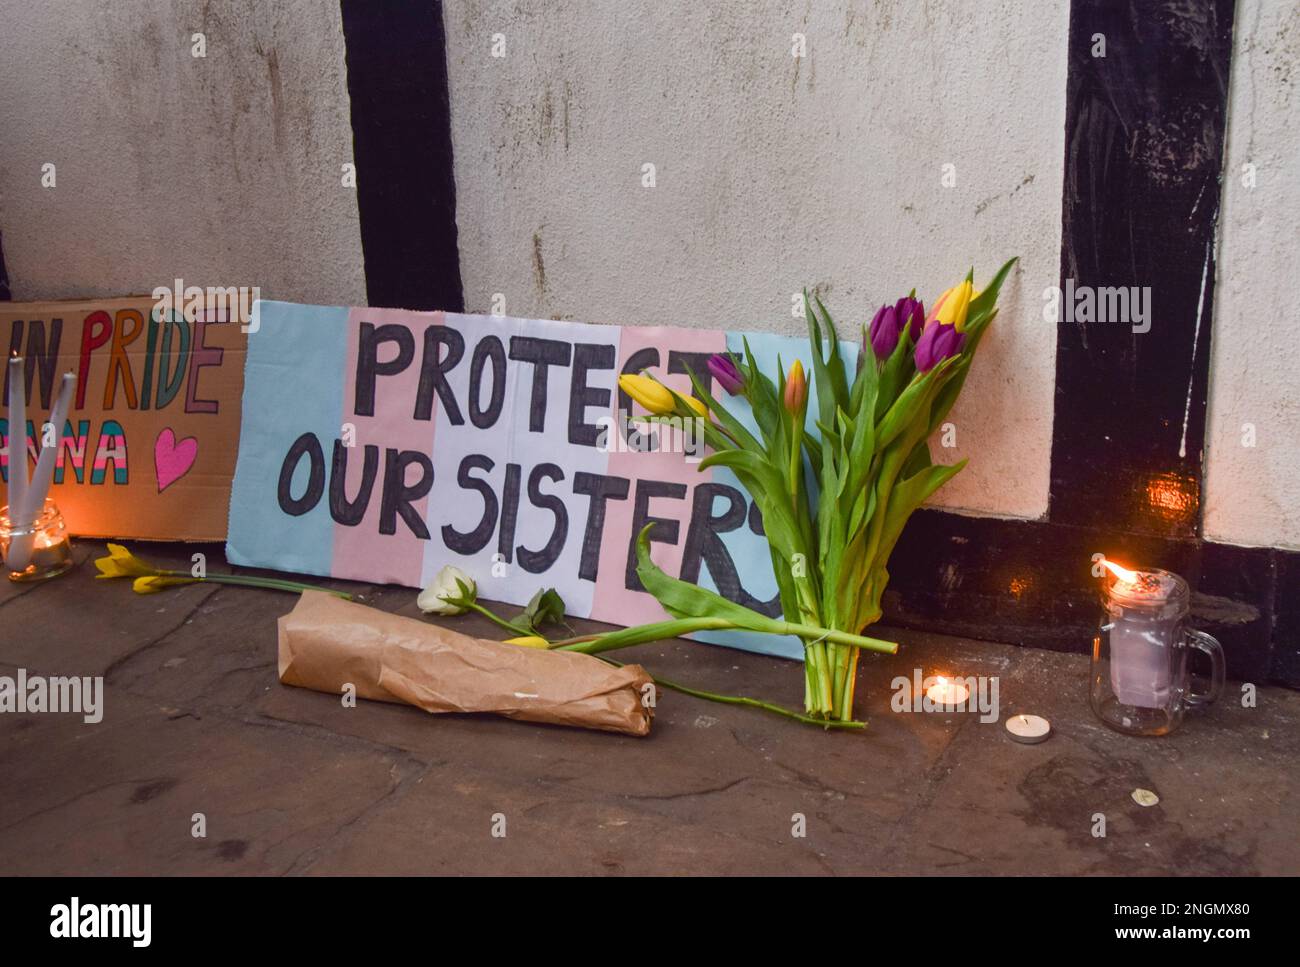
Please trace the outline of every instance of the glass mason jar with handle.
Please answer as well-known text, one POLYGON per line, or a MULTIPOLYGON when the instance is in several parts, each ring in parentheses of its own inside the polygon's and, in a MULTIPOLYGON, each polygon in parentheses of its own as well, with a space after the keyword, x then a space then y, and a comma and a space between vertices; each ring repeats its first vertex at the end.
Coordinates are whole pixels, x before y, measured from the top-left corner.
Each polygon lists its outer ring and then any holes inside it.
POLYGON ((1090 681, 1090 704, 1096 715, 1110 727, 1130 735, 1165 735, 1179 727, 1188 706, 1212 703, 1223 690, 1225 669, 1222 645, 1212 636, 1186 627, 1190 597, 1187 583, 1177 575, 1161 570, 1135 571, 1111 567, 1116 576, 1103 593, 1103 619, 1093 646, 1090 681), (1188 657, 1193 648, 1208 654, 1212 669, 1209 689, 1203 692, 1192 690, 1188 657))

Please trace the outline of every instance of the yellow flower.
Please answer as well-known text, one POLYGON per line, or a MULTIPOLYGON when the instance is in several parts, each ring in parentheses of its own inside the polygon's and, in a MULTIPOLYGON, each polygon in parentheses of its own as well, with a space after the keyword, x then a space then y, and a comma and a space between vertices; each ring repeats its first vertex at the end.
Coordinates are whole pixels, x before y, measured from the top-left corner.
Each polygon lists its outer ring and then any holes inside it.
POLYGON ((702 418, 707 417, 709 411, 704 403, 692 396, 682 396, 650 377, 637 374, 624 374, 619 377, 619 387, 652 414, 658 416, 669 415, 677 412, 677 401, 681 400, 698 416, 702 418))
POLYGON ((162 575, 148 575, 135 578, 132 585, 134 593, 141 594, 147 594, 158 593, 166 587, 194 583, 199 579, 190 577, 162 575))
POLYGON ((524 636, 508 639, 503 643, 532 648, 545 649, 549 647, 549 642, 542 637, 533 635, 534 636, 524 636))
POLYGON ((784 403, 787 410, 794 415, 802 414, 808 395, 807 381, 801 361, 796 359, 790 367, 785 386, 784 403))
POLYGON ((701 418, 707 417, 708 413, 707 406, 700 400, 693 396, 679 397, 684 400, 689 407, 701 418))
POLYGON ((96 559, 94 563, 101 573, 95 576, 99 579, 109 579, 123 577, 140 577, 157 575, 160 571, 137 558, 121 545, 108 542, 109 556, 96 559))
POLYGON ((671 414, 675 409, 674 397, 670 390, 652 378, 637 374, 625 374, 620 376, 618 381, 621 389, 652 414, 659 415, 671 414))
POLYGON ((978 294, 969 280, 965 280, 958 285, 946 291, 940 298, 933 318, 943 325, 954 325, 957 331, 964 331, 966 324, 971 300, 978 294))

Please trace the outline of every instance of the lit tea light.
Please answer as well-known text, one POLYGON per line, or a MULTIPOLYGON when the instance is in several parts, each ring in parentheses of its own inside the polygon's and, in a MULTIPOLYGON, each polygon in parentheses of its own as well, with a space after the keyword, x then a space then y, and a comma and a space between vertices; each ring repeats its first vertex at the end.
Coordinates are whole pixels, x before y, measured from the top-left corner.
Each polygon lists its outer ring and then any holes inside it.
POLYGON ((961 682, 948 680, 945 676, 937 676, 934 681, 926 691, 927 698, 936 705, 953 706, 964 704, 969 696, 969 689, 961 682))
POLYGON ((1050 736, 1051 730, 1050 722, 1046 719, 1037 715, 1017 714, 1008 717, 1005 726, 1011 738, 1015 741, 1025 744, 1035 744, 1044 741, 1050 736))

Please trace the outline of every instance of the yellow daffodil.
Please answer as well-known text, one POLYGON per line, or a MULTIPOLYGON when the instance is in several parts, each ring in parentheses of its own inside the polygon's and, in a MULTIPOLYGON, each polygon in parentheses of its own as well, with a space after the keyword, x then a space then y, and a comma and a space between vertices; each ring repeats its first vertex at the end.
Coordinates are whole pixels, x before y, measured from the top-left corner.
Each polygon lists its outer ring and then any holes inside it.
POLYGON ((506 639, 504 643, 530 648, 545 649, 549 647, 549 642, 544 638, 534 635, 506 639))
POLYGON ((154 567, 136 557, 121 544, 107 543, 109 554, 94 561, 99 573, 97 579, 131 578, 134 593, 151 595, 169 587, 204 582, 288 591, 296 593, 311 590, 321 591, 351 601, 351 594, 283 579, 250 575, 191 573, 154 567))
POLYGON ((199 580, 198 578, 156 574, 136 577, 132 585, 134 592, 138 594, 148 594, 157 593, 168 587, 193 583, 199 580))
POLYGON ((108 542, 107 547, 110 555, 94 560, 95 565, 101 573, 97 575, 97 579, 110 579, 122 577, 141 577, 159 575, 159 570, 147 564, 134 556, 124 546, 108 542))

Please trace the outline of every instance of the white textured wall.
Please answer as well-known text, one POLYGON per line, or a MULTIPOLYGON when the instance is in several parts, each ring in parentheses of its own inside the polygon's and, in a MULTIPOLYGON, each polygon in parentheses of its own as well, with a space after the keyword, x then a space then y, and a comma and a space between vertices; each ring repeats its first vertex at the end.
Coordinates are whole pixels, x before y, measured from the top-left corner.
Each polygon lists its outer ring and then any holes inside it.
POLYGON ((179 276, 192 285, 259 285, 267 298, 364 304, 365 287, 354 191, 342 188, 340 166, 353 160, 339 5, 308 0, 271 3, 134 0, 0 0, 0 61, 5 67, 0 100, 0 226, 15 300, 144 293, 179 276), (192 58, 190 36, 198 30, 207 34, 207 58, 192 58), (41 165, 56 164, 57 188, 41 188, 41 165))
POLYGON ((973 265, 984 279, 1012 254, 1023 258, 954 416, 959 446, 935 455, 944 463, 969 455, 972 464, 940 493, 938 504, 985 513, 1036 518, 1047 510, 1056 331, 1041 320, 1041 291, 1059 279, 1068 0, 893 2, 626 3, 621 0, 456 1, 446 7, 462 270, 468 307, 484 311, 499 291, 509 315, 571 318, 595 323, 658 324, 799 332, 804 324, 791 316, 791 292, 819 284, 834 316, 855 326, 914 285, 930 300, 973 265), (656 164, 657 188, 642 188, 642 164, 656 164), (807 36, 807 58, 791 57, 794 33, 807 36), (940 185, 945 163, 956 165, 956 187, 940 185), (505 35, 506 57, 490 56, 496 33, 505 35))
POLYGON ((1220 243, 1212 354, 1204 529, 1209 538, 1230 543, 1300 548, 1300 311, 1294 292, 1300 281, 1300 27, 1300 5, 1282 0, 1239 0, 1230 88, 1229 127, 1219 234, 1220 243), (1255 187, 1246 186, 1243 165, 1254 165, 1255 187), (1248 447, 1250 428, 1254 427, 1255 445, 1248 447))

